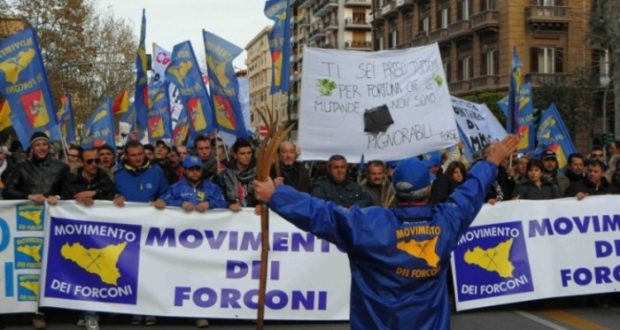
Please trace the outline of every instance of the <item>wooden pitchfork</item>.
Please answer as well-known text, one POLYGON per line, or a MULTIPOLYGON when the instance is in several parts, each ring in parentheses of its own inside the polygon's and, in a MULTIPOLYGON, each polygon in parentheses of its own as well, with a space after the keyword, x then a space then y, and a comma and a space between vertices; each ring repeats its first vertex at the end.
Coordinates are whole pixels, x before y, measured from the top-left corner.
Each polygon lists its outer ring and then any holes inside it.
MULTIPOLYGON (((278 114, 274 115, 268 106, 257 111, 268 131, 267 135, 260 144, 258 152, 257 163, 257 172, 256 179, 259 181, 266 181, 269 177, 272 165, 276 165, 276 175, 280 176, 277 157, 277 153, 279 146, 288 136, 293 127, 290 123, 282 127, 278 127, 278 114)), ((256 210, 260 215, 261 219, 261 252, 259 282, 259 287, 256 330, 263 330, 268 265, 269 237, 269 214, 268 207, 264 204, 259 204, 256 210)))

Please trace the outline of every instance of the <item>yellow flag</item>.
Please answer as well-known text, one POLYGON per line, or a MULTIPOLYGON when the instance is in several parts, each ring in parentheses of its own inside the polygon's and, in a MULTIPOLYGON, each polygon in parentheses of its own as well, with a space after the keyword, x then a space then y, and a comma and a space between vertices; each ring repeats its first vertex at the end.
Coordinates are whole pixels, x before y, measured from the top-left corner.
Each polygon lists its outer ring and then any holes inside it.
POLYGON ((9 127, 13 125, 12 124, 10 118, 10 108, 8 102, 5 100, 0 108, 0 131, 4 130, 4 129, 9 127))

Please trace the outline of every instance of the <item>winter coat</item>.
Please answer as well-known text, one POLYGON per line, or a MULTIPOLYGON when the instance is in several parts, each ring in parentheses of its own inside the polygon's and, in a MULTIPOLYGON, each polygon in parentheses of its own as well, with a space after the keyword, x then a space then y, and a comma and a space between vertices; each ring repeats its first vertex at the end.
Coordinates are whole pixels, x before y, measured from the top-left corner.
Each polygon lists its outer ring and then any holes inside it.
POLYGON ((327 201, 332 201, 341 206, 348 208, 354 205, 361 207, 365 207, 373 205, 373 201, 362 189, 358 184, 348 178, 343 183, 337 183, 327 176, 318 179, 313 184, 309 194, 327 201))
POLYGON ((68 165, 49 156, 41 160, 33 159, 19 161, 6 177, 5 186, 3 193, 4 199, 27 199, 29 194, 42 194, 47 197, 56 195, 61 196, 63 182, 67 181, 70 169, 68 165))
POLYGON ((115 172, 115 182, 117 190, 117 194, 123 196, 126 201, 135 202, 151 202, 161 197, 168 190, 168 183, 160 167, 147 162, 143 167, 137 169, 125 164, 119 167, 115 172))
POLYGON ((256 166, 251 166, 243 171, 237 169, 236 165, 226 170, 220 175, 219 180, 224 192, 224 197, 228 204, 239 204, 244 207, 253 207, 257 205, 257 201, 254 195, 254 187, 253 182, 256 176, 256 166))
POLYGON ((92 199, 99 200, 112 200, 116 192, 116 187, 105 171, 101 169, 98 170, 94 178, 89 182, 83 175, 83 168, 77 168, 74 173, 70 173, 68 180, 63 184, 62 195, 61 195, 63 199, 73 199, 76 194, 83 191, 96 191, 95 195, 92 199))
POLYGON ((195 205, 205 201, 209 203, 209 208, 226 208, 227 204, 224 198, 221 190, 219 186, 207 180, 203 180, 195 187, 188 183, 186 177, 170 187, 169 188, 162 198, 169 206, 181 206, 185 202, 189 202, 195 205))
POLYGON ((560 193, 559 188, 551 181, 547 179, 543 179, 539 188, 536 184, 529 179, 524 179, 517 184, 515 190, 513 194, 513 198, 516 198, 530 200, 543 200, 561 198, 562 196, 560 193))

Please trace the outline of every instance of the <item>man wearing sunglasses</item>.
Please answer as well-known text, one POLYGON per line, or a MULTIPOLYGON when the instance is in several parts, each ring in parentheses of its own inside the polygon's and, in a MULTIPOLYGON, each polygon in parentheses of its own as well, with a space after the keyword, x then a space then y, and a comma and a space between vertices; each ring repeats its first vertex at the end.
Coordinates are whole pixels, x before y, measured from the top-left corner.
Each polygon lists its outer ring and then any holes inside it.
POLYGON ((72 169, 71 174, 63 186, 63 199, 73 199, 88 206, 92 205, 95 200, 112 200, 116 190, 114 184, 107 174, 99 167, 100 159, 96 149, 88 149, 81 152, 81 159, 82 167, 72 169))

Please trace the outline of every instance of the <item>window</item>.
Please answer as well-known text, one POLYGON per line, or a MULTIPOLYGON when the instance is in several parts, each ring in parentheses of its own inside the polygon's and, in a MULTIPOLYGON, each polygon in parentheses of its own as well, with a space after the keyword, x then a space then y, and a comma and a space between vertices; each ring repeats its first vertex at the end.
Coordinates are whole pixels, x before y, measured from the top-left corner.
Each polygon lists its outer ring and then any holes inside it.
POLYGON ((393 49, 397 47, 398 45, 398 26, 397 21, 396 19, 389 22, 389 34, 388 47, 389 49, 393 49))
POLYGON ((533 72, 550 74, 563 72, 563 58, 562 49, 558 48, 540 47, 542 48, 531 48, 531 71, 533 72))
POLYGON ((494 0, 482 0, 481 3, 481 11, 489 10, 493 10, 496 9, 496 1, 494 0))
POLYGON ((458 3, 458 16, 460 20, 469 20, 471 15, 472 9, 472 2, 469 0, 459 0, 458 3))
POLYGON ((428 4, 421 5, 420 10, 419 33, 419 35, 427 35, 430 31, 430 4, 426 3, 428 4))
POLYGON ((459 61, 458 79, 462 81, 471 79, 473 76, 473 57, 470 55, 461 58, 459 61))
POLYGON ((443 29, 448 28, 449 22, 449 1, 445 0, 443 0, 439 2, 437 12, 436 28, 440 28, 443 29))
POLYGON ((537 4, 540 6, 555 6, 556 4, 556 0, 537 0, 537 4))
POLYGON ((413 15, 409 14, 405 16, 404 23, 404 39, 406 43, 407 43, 411 42, 414 36, 413 33, 413 15))
POLYGON ((497 75, 499 71, 499 58, 497 49, 492 49, 483 54, 482 61, 481 72, 483 76, 497 75))

